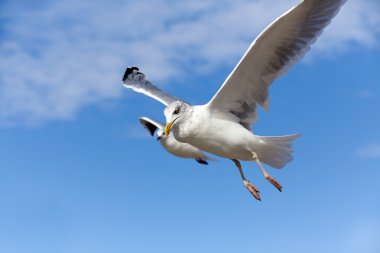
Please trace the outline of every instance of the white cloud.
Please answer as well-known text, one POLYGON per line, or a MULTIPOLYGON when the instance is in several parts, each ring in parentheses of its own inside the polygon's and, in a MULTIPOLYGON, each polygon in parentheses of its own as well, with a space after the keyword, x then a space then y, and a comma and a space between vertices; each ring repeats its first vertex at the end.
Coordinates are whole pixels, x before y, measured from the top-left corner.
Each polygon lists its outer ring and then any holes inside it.
POLYGON ((156 135, 152 137, 151 136, 149 133, 142 125, 138 124, 139 125, 130 125, 126 127, 126 133, 129 138, 140 139, 145 139, 152 138, 152 139, 156 140, 156 135))
POLYGON ((365 89, 363 89, 358 91, 357 90, 357 94, 356 92, 357 97, 364 99, 369 99, 375 97, 375 93, 373 91, 365 89))
MULTIPOLYGON (((77 112, 86 106, 101 103, 106 100, 119 98, 123 91, 120 84, 120 78, 125 67, 132 64, 140 66, 156 82, 167 81, 171 78, 178 78, 193 72, 210 72, 221 66, 233 66, 257 34, 276 17, 299 1, 267 0, 250 1, 242 0, 233 1, 174 1, 170 0, 154 1, 67 1, 42 1, 30 3, 17 1, 2 2, 0 17, 2 21, 0 55, 0 125, 13 124, 32 124, 55 120, 73 119, 77 112)), ((377 41, 380 30, 379 5, 376 0, 349 0, 310 54, 328 53, 348 49, 352 45, 371 47, 377 46, 377 41)))
POLYGON ((380 235, 379 222, 378 217, 374 217, 372 220, 366 219, 360 222, 356 222, 348 231, 347 237, 344 241, 345 252, 351 252, 372 253, 376 253, 380 251, 380 239, 379 241, 380 235))
POLYGON ((373 47, 377 46, 380 32, 380 3, 376 0, 348 0, 346 4, 342 7, 341 11, 333 20, 331 25, 327 27, 323 35, 316 44, 316 49, 324 50, 329 52, 346 50, 353 45, 362 45, 368 47, 373 47))
POLYGON ((358 157, 369 158, 380 158, 380 144, 372 144, 365 147, 359 148, 355 153, 358 157))

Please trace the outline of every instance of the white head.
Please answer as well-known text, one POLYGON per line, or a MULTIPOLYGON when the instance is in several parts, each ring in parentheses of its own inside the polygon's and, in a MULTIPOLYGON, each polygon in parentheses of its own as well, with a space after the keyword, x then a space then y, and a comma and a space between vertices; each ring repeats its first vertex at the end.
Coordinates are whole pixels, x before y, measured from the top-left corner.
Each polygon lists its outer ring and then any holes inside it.
POLYGON ((175 101, 170 104, 165 108, 164 113, 164 114, 166 118, 166 123, 165 130, 164 132, 166 136, 168 136, 175 122, 176 125, 179 124, 184 117, 185 113, 190 109, 189 105, 181 101, 175 101))

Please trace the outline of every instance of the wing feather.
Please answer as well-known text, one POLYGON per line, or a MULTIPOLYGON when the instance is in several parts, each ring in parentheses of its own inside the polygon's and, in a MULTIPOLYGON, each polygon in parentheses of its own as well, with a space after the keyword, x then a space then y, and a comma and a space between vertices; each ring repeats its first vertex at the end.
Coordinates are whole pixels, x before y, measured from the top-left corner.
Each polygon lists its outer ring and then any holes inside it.
POLYGON ((245 54, 217 92, 207 105, 210 109, 217 112, 224 117, 234 120, 249 129, 253 123, 257 120, 256 103, 266 109, 269 107, 268 89, 273 80, 277 78, 291 67, 295 63, 304 56, 311 46, 337 13, 346 0, 305 0, 294 7, 270 24, 253 42, 245 54))
POLYGON ((146 117, 141 117, 139 120, 142 125, 147 129, 152 136, 153 136, 155 132, 157 129, 162 130, 163 130, 163 126, 162 124, 151 119, 146 117))
POLYGON ((164 92, 149 81, 145 79, 145 75, 139 71, 138 67, 128 67, 125 72, 123 78, 123 86, 131 89, 138 93, 142 93, 157 100, 162 103, 166 106, 172 102, 180 100, 164 92))

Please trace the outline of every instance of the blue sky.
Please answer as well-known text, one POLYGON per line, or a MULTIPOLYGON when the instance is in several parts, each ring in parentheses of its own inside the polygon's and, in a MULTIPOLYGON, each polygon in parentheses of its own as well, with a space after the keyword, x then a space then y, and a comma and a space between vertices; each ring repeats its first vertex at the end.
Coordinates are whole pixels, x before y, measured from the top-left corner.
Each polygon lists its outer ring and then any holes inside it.
POLYGON ((0 18, 0 252, 15 253, 152 252, 321 252, 374 253, 380 251, 380 192, 378 188, 380 176, 380 47, 380 4, 375 0, 350 0, 303 60, 272 85, 270 90, 271 104, 270 112, 259 111, 259 120, 252 130, 259 135, 303 134, 295 143, 294 161, 282 170, 267 168, 270 173, 283 184, 284 190, 281 194, 264 179, 256 163, 243 163, 247 177, 261 190, 262 202, 256 201, 242 185, 238 172, 231 161, 221 159, 204 167, 193 161, 170 156, 137 122, 141 115, 164 121, 162 105, 144 96, 122 88, 121 77, 126 66, 139 65, 149 79, 170 93, 193 104, 206 103, 218 89, 256 35, 276 17, 294 5, 297 1, 164 1, 38 1, 0 1, 0 18))

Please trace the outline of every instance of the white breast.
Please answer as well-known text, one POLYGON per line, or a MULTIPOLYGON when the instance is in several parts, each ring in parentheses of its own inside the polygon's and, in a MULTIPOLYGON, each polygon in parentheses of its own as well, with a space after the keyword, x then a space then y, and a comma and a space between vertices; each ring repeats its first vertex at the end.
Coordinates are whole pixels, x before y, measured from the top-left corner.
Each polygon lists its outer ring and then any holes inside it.
POLYGON ((207 152, 223 157, 233 159, 248 160, 252 160, 252 156, 251 151, 254 150, 254 146, 257 141, 252 133, 239 124, 228 120, 218 118, 207 110, 204 109, 204 106, 194 106, 194 110, 190 118, 185 121, 181 126, 180 129, 179 141, 188 143, 207 152), (181 135, 181 131, 186 130, 186 134, 181 135))
POLYGON ((170 153, 176 156, 186 158, 204 158, 205 156, 199 149, 190 145, 190 144, 178 142, 171 133, 170 133, 168 137, 164 137, 160 139, 160 142, 165 149, 170 153))

